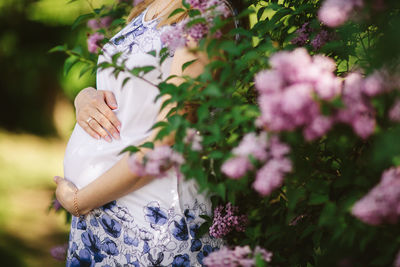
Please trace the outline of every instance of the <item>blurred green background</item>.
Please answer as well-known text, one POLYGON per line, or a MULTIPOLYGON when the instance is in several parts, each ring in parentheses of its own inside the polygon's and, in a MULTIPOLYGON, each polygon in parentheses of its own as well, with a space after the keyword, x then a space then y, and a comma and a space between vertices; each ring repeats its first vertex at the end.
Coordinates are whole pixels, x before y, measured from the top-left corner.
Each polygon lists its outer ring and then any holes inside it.
MULTIPOLYGON (((63 214, 48 210, 55 187, 52 181, 53 175, 63 175, 63 156, 66 144, 75 122, 72 100, 78 91, 88 86, 94 86, 94 76, 88 75, 79 78, 80 66, 74 66, 66 77, 63 73, 63 63, 65 56, 61 54, 49 54, 48 51, 54 46, 66 43, 72 45, 79 43, 86 48, 86 28, 82 27, 72 30, 70 26, 79 15, 90 12, 89 2, 82 0, 71 3, 67 0, 0 0, 0 123, 0 266, 65 266, 51 257, 49 251, 51 247, 64 244, 68 239, 68 227, 63 214)), ((111 0, 88 1, 96 7, 111 0)))

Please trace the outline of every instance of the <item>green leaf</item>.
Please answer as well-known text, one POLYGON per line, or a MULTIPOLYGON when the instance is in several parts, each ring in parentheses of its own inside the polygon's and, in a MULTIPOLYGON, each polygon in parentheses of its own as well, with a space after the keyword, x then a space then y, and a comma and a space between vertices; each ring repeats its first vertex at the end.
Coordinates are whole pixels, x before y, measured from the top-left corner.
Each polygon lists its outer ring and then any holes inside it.
POLYGON ((130 152, 130 154, 136 153, 137 152, 141 150, 138 147, 134 146, 129 146, 125 148, 118 154, 120 155, 126 152, 130 152))
POLYGON ((147 148, 154 149, 154 143, 152 142, 147 142, 145 143, 140 145, 139 147, 147 148))
POLYGON ((74 65, 78 62, 79 62, 79 59, 75 56, 69 56, 71 57, 67 58, 64 64, 64 75, 66 76, 74 65))
POLYGON ((88 13, 90 14, 84 14, 79 16, 73 23, 71 27, 73 29, 75 29, 82 21, 87 20, 94 17, 94 14, 92 13, 88 13))
POLYGON ((79 78, 80 78, 86 73, 94 67, 90 65, 86 65, 88 66, 84 66, 81 70, 79 74, 79 78))
POLYGON ((182 67, 182 72, 188 67, 192 64, 198 60, 199 59, 195 59, 190 61, 189 61, 183 64, 182 67))
POLYGON ((48 51, 48 53, 61 52, 63 52, 67 50, 67 45, 65 44, 63 45, 61 45, 54 47, 48 51))
POLYGON ((167 17, 170 18, 180 13, 185 12, 185 9, 181 8, 178 8, 176 9, 167 17))
POLYGON ((154 57, 156 57, 156 50, 152 50, 152 51, 147 52, 147 54, 152 55, 154 57))
POLYGON ((328 201, 329 199, 327 194, 325 194, 313 193, 315 192, 311 193, 310 198, 308 202, 309 205, 317 205, 322 204, 328 201))
POLYGON ((189 5, 185 0, 182 0, 182 4, 186 9, 190 9, 191 5, 190 7, 190 3, 189 5))

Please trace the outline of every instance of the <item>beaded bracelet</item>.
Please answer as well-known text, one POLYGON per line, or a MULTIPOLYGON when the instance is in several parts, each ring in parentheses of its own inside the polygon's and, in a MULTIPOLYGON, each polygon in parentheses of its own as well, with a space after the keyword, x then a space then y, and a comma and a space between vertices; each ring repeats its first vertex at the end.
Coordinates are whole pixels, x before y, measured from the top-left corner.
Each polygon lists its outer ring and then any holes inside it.
POLYGON ((73 202, 74 210, 75 208, 76 217, 80 217, 78 205, 77 201, 77 197, 78 189, 75 189, 73 202))

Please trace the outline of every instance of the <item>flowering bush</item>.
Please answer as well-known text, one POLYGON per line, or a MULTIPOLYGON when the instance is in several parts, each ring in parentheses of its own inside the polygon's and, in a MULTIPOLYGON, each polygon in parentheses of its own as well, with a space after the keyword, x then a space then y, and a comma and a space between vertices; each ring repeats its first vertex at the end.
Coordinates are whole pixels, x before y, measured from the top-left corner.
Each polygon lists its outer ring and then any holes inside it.
MULTIPOLYGON (((176 103, 175 111, 183 110, 187 102, 196 103, 196 122, 190 122, 178 112, 170 112, 167 123, 160 123, 154 126, 161 129, 156 139, 160 139, 171 133, 175 134, 174 152, 164 147, 162 153, 155 150, 148 155, 148 161, 141 165, 132 160, 133 167, 156 175, 165 171, 167 166, 178 164, 183 177, 196 179, 201 189, 206 189, 213 193, 214 218, 207 219, 205 225, 211 235, 226 238, 226 247, 205 257, 204 264, 211 266, 383 266, 399 265, 399 214, 400 186, 399 182, 400 144, 397 140, 400 136, 400 106, 398 68, 400 49, 400 41, 398 37, 400 2, 396 0, 297 0, 267 1, 249 0, 235 18, 244 22, 250 17, 249 28, 245 22, 228 30, 234 19, 220 1, 187 1, 179 12, 187 12, 189 19, 165 29, 162 40, 173 52, 177 47, 186 45, 188 36, 199 44, 197 50, 206 52, 212 60, 198 78, 183 77, 185 82, 176 87, 166 81, 159 83, 160 97, 168 95, 169 100, 176 103), (168 158, 174 153, 176 160, 168 158)), ((56 47, 53 51, 65 51, 70 56, 66 62, 67 69, 75 62, 81 61, 88 65, 82 72, 97 68, 93 52, 103 53, 98 49, 123 23, 122 18, 132 4, 122 0, 119 5, 105 6, 77 21, 90 27, 91 34, 88 40, 89 53, 63 46, 56 47), (101 28, 110 23, 108 17, 115 19, 106 30, 101 28)), ((99 67, 114 68, 116 74, 125 68, 113 57, 113 62, 99 67)), ((127 70, 139 77, 151 68, 127 70)), ((141 148, 134 147, 127 150, 135 152, 141 148)), ((163 60, 164 54, 154 54, 163 60)))

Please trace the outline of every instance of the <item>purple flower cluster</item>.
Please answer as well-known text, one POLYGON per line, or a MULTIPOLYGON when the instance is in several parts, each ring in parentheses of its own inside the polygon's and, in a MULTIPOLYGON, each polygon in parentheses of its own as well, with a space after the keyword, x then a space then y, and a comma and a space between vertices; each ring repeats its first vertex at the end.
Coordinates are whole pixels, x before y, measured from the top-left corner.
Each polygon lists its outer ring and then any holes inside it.
MULTIPOLYGON (((302 25, 302 27, 297 30, 296 33, 297 36, 291 40, 292 44, 299 46, 303 46, 307 44, 311 37, 311 34, 313 31, 308 22, 302 25)), ((310 43, 314 50, 318 50, 322 47, 329 41, 333 39, 332 36, 327 30, 324 29, 319 32, 318 32, 314 38, 310 43)))
MULTIPOLYGON (((200 10, 201 15, 188 19, 186 19, 172 26, 168 26, 164 28, 161 34, 161 41, 171 50, 169 51, 174 51, 178 48, 186 45, 189 39, 196 41, 198 41, 207 35, 213 26, 213 21, 216 16, 222 16, 225 18, 231 16, 231 11, 222 0, 189 0, 188 2, 191 6, 191 8, 200 10), (206 22, 201 22, 188 26, 188 23, 192 20, 199 18, 204 18, 206 22)), ((216 38, 221 36, 221 32, 217 32, 215 35, 216 38)))
POLYGON ((364 139, 368 138, 373 133, 376 124, 375 117, 375 112, 370 101, 369 96, 373 96, 379 93, 383 87, 379 82, 373 82, 371 77, 364 79, 360 73, 355 72, 348 75, 345 80, 342 96, 342 99, 346 107, 338 111, 336 118, 337 122, 342 122, 351 125, 355 133, 364 139), (372 89, 371 90, 372 86, 377 87, 372 89))
POLYGON ((267 156, 267 138, 266 133, 263 133, 258 136, 254 133, 247 133, 243 138, 240 143, 238 147, 234 148, 232 152, 235 157, 228 160, 222 165, 221 169, 224 174, 233 179, 237 179, 243 176, 249 170, 253 169, 253 166, 249 158, 250 155, 256 159, 260 161, 266 160, 267 156))
POLYGON ((68 243, 58 246, 56 246, 50 249, 50 253, 53 258, 59 261, 65 261, 67 253, 68 245, 68 243))
POLYGON ((304 23, 297 31, 296 29, 296 34, 297 36, 291 40, 292 44, 300 46, 302 46, 306 45, 310 37, 310 34, 312 31, 308 22, 306 23, 304 23))
POLYGON ((310 43, 314 50, 318 50, 323 47, 326 43, 332 39, 332 37, 330 33, 326 30, 321 30, 314 38, 310 43))
POLYGON ((400 100, 398 99, 397 99, 394 104, 391 108, 389 112, 389 117, 392 121, 396 122, 400 122, 400 100))
POLYGON ((95 34, 89 35, 89 36, 87 40, 88 50, 91 53, 96 53, 97 51, 100 47, 100 42, 104 39, 104 35, 97 32, 93 33, 95 34))
POLYGON ((321 114, 318 102, 314 100, 313 94, 324 100, 331 100, 340 93, 341 87, 341 82, 333 73, 336 67, 334 61, 330 58, 318 55, 312 58, 304 48, 299 48, 291 52, 279 52, 275 54, 270 58, 270 63, 273 69, 263 71, 256 75, 255 80, 255 86, 259 93, 258 101, 261 111, 261 115, 257 120, 257 125, 273 131, 293 130, 299 127, 304 127, 304 135, 307 140, 312 140, 321 136, 332 127, 332 119, 321 114))
POLYGON ((289 146, 283 143, 275 136, 270 139, 268 144, 269 152, 269 156, 267 161, 262 168, 257 171, 256 178, 253 184, 253 188, 262 196, 267 196, 276 189, 282 186, 284 178, 287 173, 291 172, 292 168, 292 162, 286 156, 290 151, 289 146))
POLYGON ((197 130, 192 128, 188 128, 186 131, 186 135, 183 141, 184 141, 185 144, 190 144, 193 151, 201 151, 202 149, 202 145, 201 143, 203 138, 202 137, 197 131, 197 130))
POLYGON ((260 255, 262 259, 266 262, 271 262, 273 254, 269 251, 257 246, 253 252, 249 246, 239 247, 241 246, 236 246, 233 250, 223 246, 220 250, 210 253, 204 260, 204 264, 209 267, 223 267, 227 266, 232 267, 252 267, 256 265, 256 259, 257 255, 260 255))
POLYGON ((139 176, 143 176, 164 177, 168 169, 172 167, 177 167, 185 162, 183 158, 178 152, 176 152, 168 146, 158 146, 153 149, 147 153, 144 157, 142 162, 137 159, 134 155, 129 158, 129 166, 132 172, 139 176))
POLYGON ((88 20, 87 25, 87 26, 93 30, 97 30, 101 28, 106 28, 110 26, 113 20, 111 16, 107 16, 99 19, 92 19, 88 20))
POLYGON ((372 225, 378 225, 384 223, 398 223, 400 216, 400 167, 392 167, 383 173, 380 183, 376 186, 365 196, 354 205, 351 212, 355 216, 365 223, 372 225))
POLYGON ((239 211, 238 207, 234 206, 230 203, 225 206, 227 207, 219 206, 214 210, 214 216, 213 223, 209 231, 211 236, 218 238, 222 238, 234 230, 241 232, 245 232, 245 227, 247 223, 247 215, 236 215, 239 211))
POLYGON ((53 200, 53 204, 52 206, 55 211, 56 211, 60 210, 62 206, 60 202, 56 199, 53 200))
POLYGON ((259 193, 264 196, 269 195, 274 190, 281 186, 283 182, 285 174, 292 170, 292 163, 286 156, 290 151, 289 146, 283 143, 275 136, 271 137, 268 141, 265 131, 258 136, 253 133, 246 134, 238 146, 232 150, 234 157, 228 160, 222 165, 221 170, 224 174, 233 179, 238 179, 254 168, 254 167, 249 158, 250 156, 259 161, 264 163, 264 166, 257 172, 255 181, 253 184, 253 188, 259 193))
POLYGON ((320 9, 318 13, 319 18, 321 22, 330 27, 337 27, 341 25, 347 21, 355 9, 363 7, 363 0, 325 0, 320 9))

